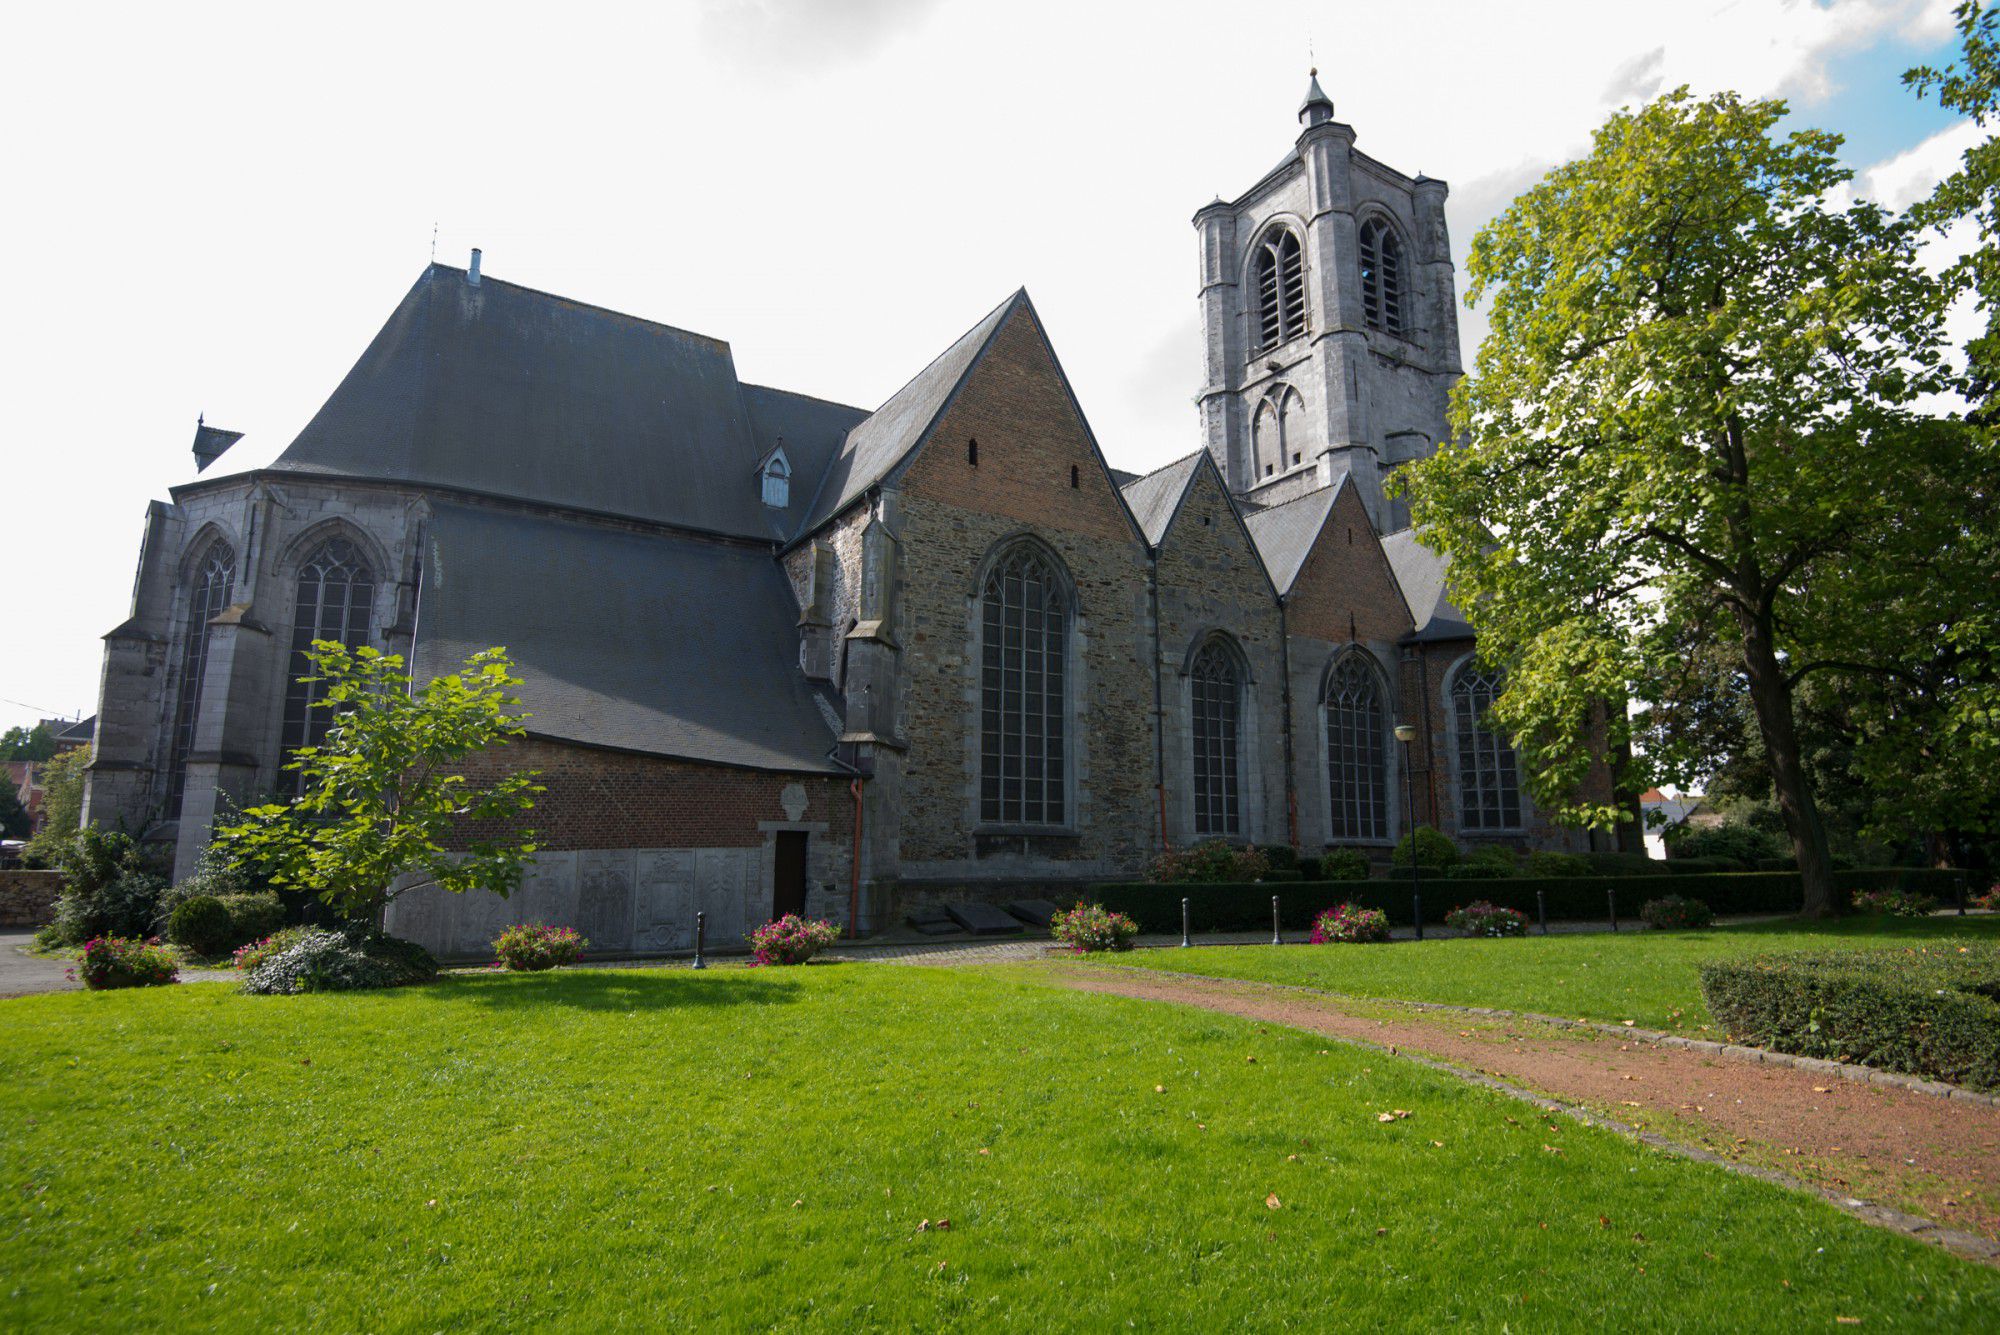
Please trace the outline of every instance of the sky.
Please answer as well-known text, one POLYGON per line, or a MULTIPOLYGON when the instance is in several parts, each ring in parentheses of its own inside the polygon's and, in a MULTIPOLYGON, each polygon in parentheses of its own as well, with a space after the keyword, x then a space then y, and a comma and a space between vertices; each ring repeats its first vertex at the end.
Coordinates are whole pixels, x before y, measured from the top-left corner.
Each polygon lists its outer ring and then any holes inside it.
MULTIPOLYGON (((1448 219, 1459 260, 1479 227, 1549 168, 1580 153, 1609 111, 1678 85, 1790 99, 1793 122, 1844 133, 1858 191, 1902 207, 1953 165, 1972 131, 1899 86, 1904 68, 1950 58, 1949 0, 1596 0, 1089 4, 1078 0, 665 0, 656 4, 177 5, 38 5, 10 18, 0 57, 6 313, 0 328, 0 387, 10 418, 2 479, 11 570, 0 628, 0 727, 94 712, 103 634, 126 617, 145 506, 191 476, 194 419, 247 433, 241 449, 275 453, 309 420, 431 257, 460 266, 478 245, 489 275, 727 339, 743 379, 873 408, 1017 286, 1030 290, 1099 441, 1113 465, 1141 471, 1197 448, 1199 357, 1193 212, 1213 197, 1238 195, 1289 151, 1310 64, 1370 156, 1451 183, 1448 219)), ((1476 309, 1461 316, 1467 365, 1486 326, 1476 309)))

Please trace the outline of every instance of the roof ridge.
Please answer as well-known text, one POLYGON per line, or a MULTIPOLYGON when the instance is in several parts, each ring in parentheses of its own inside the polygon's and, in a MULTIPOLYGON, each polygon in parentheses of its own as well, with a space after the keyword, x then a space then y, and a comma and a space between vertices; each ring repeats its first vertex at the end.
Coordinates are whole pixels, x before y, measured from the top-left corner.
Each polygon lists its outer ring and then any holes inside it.
POLYGON ((744 389, 757 389, 807 400, 829 406, 867 414, 871 411, 854 404, 810 394, 773 385, 743 381, 739 379, 739 386, 744 389))
POLYGON ((1118 489, 1122 491, 1128 488, 1156 477, 1170 469, 1185 463, 1207 453, 1204 446, 1176 458, 1148 472, 1137 475, 1130 482, 1120 485, 1118 489))
MULTIPOLYGON (((595 303, 496 277, 482 270, 479 286, 496 285, 578 309, 604 315, 714 344, 733 354, 732 344, 726 339, 595 303)), ((467 270, 432 260, 426 268, 426 279, 433 270, 463 276, 467 270)))

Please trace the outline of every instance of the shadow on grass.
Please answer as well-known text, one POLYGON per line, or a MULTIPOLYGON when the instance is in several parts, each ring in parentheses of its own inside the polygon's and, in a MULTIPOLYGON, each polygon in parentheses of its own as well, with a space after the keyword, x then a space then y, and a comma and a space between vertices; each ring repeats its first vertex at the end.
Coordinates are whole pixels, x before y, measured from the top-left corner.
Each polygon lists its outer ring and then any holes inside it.
POLYGON ((458 1002, 511 1010, 545 1009, 551 1007, 620 1011, 786 1004, 797 1000, 797 983, 766 975, 768 971, 733 970, 699 974, 680 970, 616 972, 598 969, 565 969, 539 973, 459 973, 427 986, 423 991, 440 1002, 458 1002))
POLYGON ((1921 918, 1851 915, 1839 918, 1818 920, 1796 917, 1731 925, 1719 930, 1731 936, 1812 933, 1832 938, 1887 935, 1921 940, 1950 938, 1989 937, 2000 939, 2000 917, 1960 916, 1948 911, 1921 918))

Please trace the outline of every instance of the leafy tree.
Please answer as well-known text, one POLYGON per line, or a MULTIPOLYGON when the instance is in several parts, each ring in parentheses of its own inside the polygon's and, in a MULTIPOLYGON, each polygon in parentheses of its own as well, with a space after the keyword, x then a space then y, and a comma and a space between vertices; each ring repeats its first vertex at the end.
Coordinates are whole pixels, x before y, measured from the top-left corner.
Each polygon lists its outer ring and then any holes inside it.
MULTIPOLYGON (((1494 717, 1514 738, 1537 799, 1566 817, 1608 826, 1618 811, 1580 796, 1592 759, 1631 740, 1623 709, 1594 729, 1604 700, 1655 699, 1691 653, 1726 650, 1741 672, 1812 915, 1832 909, 1828 842, 1801 753, 1794 693, 1815 672, 1894 673, 1904 649, 1867 624, 1871 599, 1933 577, 1933 561, 1957 536, 1951 497, 1974 454, 1961 424, 1924 417, 1914 401, 1945 386, 1939 326, 1946 295, 1916 262, 1917 231, 1867 201, 1838 205, 1830 198, 1851 176, 1835 159, 1839 138, 1812 129, 1773 137, 1786 105, 1725 94, 1699 101, 1682 89, 1610 117, 1585 158, 1554 171, 1478 234, 1472 249, 1470 299, 1493 295, 1492 333, 1453 398, 1454 425, 1466 443, 1407 469, 1415 519, 1453 562, 1453 579, 1482 638, 1482 653, 1510 671, 1494 717)), ((1644 756, 1627 783, 1687 778, 1644 756)), ((1946 610, 1952 599, 1939 589, 1923 612, 1946 610)))
POLYGON ((17 726, 0 733, 0 760, 27 760, 39 762, 50 760, 56 753, 55 736, 46 723, 39 723, 33 729, 17 726))
POLYGON ((464 760, 524 734, 505 649, 491 648, 469 657, 461 672, 437 677, 414 689, 399 656, 317 640, 307 655, 324 695, 315 705, 336 712, 323 746, 300 748, 286 768, 300 773, 304 791, 295 801, 248 808, 244 821, 217 834, 226 856, 260 869, 275 886, 310 892, 354 918, 376 912, 396 893, 433 884, 454 892, 485 888, 505 896, 518 887, 524 864, 536 849, 534 835, 517 824, 539 791, 534 772, 514 772, 482 785, 461 772, 464 760), (417 879, 397 888, 398 879, 414 875, 417 879))
POLYGON ((42 866, 56 866, 70 846, 80 826, 87 766, 90 760, 91 747, 78 747, 57 755, 42 768, 42 826, 29 841, 25 851, 29 859, 42 866))
POLYGON ((31 818, 21 799, 18 789, 9 775, 0 772, 0 837, 11 839, 25 839, 31 831, 31 818))

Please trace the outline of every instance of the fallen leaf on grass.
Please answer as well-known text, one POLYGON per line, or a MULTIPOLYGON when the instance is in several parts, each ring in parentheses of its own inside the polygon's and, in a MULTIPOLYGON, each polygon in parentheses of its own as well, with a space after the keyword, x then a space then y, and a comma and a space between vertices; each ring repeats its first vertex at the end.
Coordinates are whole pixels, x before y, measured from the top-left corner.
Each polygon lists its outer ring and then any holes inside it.
POLYGON ((1835 1319, 1837 1324, 1846 1325, 1857 1325, 1862 1323, 1862 1318, 1850 1316, 1837 1315, 1835 1319))
POLYGON ((1639 1107, 1643 1106, 1640 1101, 1626 1100, 1621 1100, 1622 1106, 1633 1107, 1639 1107))
POLYGON ((1279 1197, 1274 1193, 1266 1195, 1265 1202, 1267 1209, 1275 1211, 1283 1207, 1279 1197))
POLYGON ((977 1150, 978 1154, 982 1156, 990 1156, 991 1152, 989 1148, 982 1147, 977 1150))
POLYGON ((1559 1148, 1551 1145, 1544 1144, 1543 1150, 1552 1154, 1561 1155, 1563 1151, 1559 1148))
POLYGON ((1831 1087, 1815 1086, 1811 1089, 1816 1093, 1826 1093, 1831 1092, 1831 1087))
POLYGON ((1162 1094, 1166 1092, 1165 1085, 1156 1085, 1154 1091, 1157 1094, 1162 1094))

